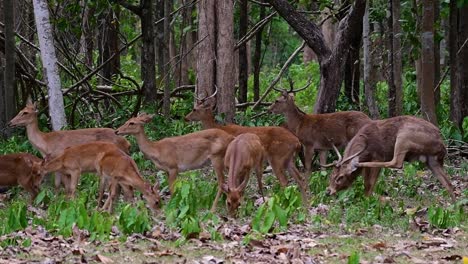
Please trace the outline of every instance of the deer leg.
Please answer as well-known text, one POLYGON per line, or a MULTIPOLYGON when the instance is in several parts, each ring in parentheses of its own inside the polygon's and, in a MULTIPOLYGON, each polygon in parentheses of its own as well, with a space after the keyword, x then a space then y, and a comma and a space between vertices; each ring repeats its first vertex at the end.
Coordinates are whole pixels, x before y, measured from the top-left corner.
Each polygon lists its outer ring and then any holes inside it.
POLYGON ((176 168, 174 169, 170 169, 167 171, 168 175, 168 180, 171 196, 174 192, 174 190, 175 186, 174 186, 176 178, 178 173, 178 169, 176 168))
POLYGON ((221 198, 222 190, 222 186, 224 183, 224 164, 223 157, 218 157, 210 159, 212 163, 216 174, 218 183, 218 188, 216 196, 211 208, 211 212, 215 212, 220 196, 221 198))
POLYGON ((97 202, 97 206, 98 208, 101 207, 102 203, 102 199, 104 194, 105 189, 108 183, 108 179, 104 176, 102 175, 100 178, 99 186, 99 190, 97 202))
POLYGON ((255 174, 257 179, 259 192, 261 195, 263 199, 263 201, 265 200, 263 192, 263 182, 262 184, 263 170, 262 161, 260 161, 260 162, 255 168, 255 174))
POLYGON ((74 198, 75 196, 76 189, 78 184, 78 182, 81 172, 80 170, 75 170, 70 173, 70 177, 69 188, 70 192, 68 195, 71 197, 69 198, 74 198))
POLYGON ((269 159, 269 162, 275 175, 278 179, 281 187, 286 187, 288 183, 284 170, 284 166, 282 160, 277 158, 278 157, 274 157, 269 159))
POLYGON ((320 150, 319 153, 319 159, 320 165, 325 165, 327 161, 327 157, 328 151, 326 150, 320 150))
POLYGON ((403 163, 407 152, 408 152, 408 146, 403 145, 405 144, 409 144, 406 142, 402 142, 404 141, 398 138, 397 139, 395 145, 394 151, 394 155, 392 160, 387 162, 378 162, 380 161, 372 162, 366 162, 358 163, 357 167, 363 167, 376 168, 378 167, 383 168, 381 167, 388 168, 395 168, 400 169, 403 167, 403 163))
POLYGON ((60 188, 60 186, 63 182, 65 189, 67 186, 63 180, 62 182, 62 178, 63 178, 61 173, 60 172, 56 172, 55 175, 54 180, 55 190, 57 194, 60 188))
POLYGON ((109 190, 109 195, 105 203, 104 202, 103 210, 108 211, 106 212, 112 213, 113 209, 113 204, 117 194, 117 182, 113 180, 112 179, 110 185, 109 190))
POLYGON ((134 200, 134 192, 132 187, 130 186, 124 185, 120 185, 120 187, 123 193, 124 199, 127 202, 133 202, 134 200))
POLYGON ((363 174, 365 189, 365 194, 366 196, 370 196, 372 194, 373 190, 378 178, 381 168, 364 168, 363 170, 363 174))
POLYGON ((454 202, 456 201, 456 197, 454 193, 454 189, 450 181, 448 176, 445 172, 443 168, 443 164, 442 164, 438 161, 436 157, 432 156, 428 156, 428 159, 427 164, 429 168, 447 190, 449 193, 451 197, 454 202))
POLYGON ((308 202, 307 187, 307 185, 305 181, 296 167, 293 161, 291 159, 287 168, 290 175, 291 175, 298 185, 299 189, 301 193, 303 203, 305 206, 308 202))
POLYGON ((310 174, 312 170, 312 162, 315 152, 314 153, 314 148, 310 146, 304 146, 304 161, 305 171, 307 175, 311 175, 310 174))

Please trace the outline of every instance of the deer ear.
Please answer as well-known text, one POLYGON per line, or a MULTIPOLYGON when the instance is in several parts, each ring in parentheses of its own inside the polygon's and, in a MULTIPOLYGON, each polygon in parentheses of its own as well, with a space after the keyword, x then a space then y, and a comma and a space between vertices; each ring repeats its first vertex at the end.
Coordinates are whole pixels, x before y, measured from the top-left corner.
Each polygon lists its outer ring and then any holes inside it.
POLYGON ((350 163, 351 167, 351 171, 353 172, 357 170, 359 161, 359 157, 358 156, 354 158, 353 158, 350 163))

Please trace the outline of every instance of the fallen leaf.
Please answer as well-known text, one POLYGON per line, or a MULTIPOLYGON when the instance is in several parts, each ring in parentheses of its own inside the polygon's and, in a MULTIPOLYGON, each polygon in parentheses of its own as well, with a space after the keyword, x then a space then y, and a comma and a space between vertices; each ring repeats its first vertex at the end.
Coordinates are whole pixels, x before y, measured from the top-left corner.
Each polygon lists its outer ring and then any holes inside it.
POLYGON ((114 263, 114 262, 111 258, 98 254, 97 254, 95 259, 97 259, 95 260, 103 263, 106 264, 114 263))
POLYGON ((387 246, 384 242, 379 242, 377 243, 372 245, 372 248, 379 250, 383 250, 388 247, 387 246))

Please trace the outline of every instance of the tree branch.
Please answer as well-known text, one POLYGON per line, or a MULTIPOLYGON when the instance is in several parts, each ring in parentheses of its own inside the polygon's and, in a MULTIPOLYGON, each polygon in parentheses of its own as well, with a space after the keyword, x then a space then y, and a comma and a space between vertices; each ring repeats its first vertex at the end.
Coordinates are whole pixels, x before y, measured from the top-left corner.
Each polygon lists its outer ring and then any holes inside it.
POLYGON ((310 48, 315 52, 318 58, 319 62, 321 62, 328 58, 331 54, 331 50, 326 44, 321 30, 318 25, 311 21, 303 14, 297 12, 291 4, 289 4, 287 0, 268 0, 268 1, 288 23, 305 41, 310 48))
MULTIPOLYGON (((115 2, 122 6, 123 7, 127 9, 133 13, 140 17, 142 16, 142 9, 140 4, 140 6, 132 5, 128 3, 124 0, 116 0, 115 2)), ((141 0, 139 1, 143 1, 145 0, 141 0)))

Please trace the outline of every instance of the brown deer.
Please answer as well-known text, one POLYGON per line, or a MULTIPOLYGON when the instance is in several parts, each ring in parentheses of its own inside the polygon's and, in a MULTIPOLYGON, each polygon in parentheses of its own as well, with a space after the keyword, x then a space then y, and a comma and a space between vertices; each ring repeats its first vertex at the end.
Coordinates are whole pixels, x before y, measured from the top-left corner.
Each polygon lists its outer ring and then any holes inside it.
POLYGON ((307 202, 307 185, 304 181, 300 173, 294 163, 295 154, 300 150, 301 145, 297 137, 285 128, 272 126, 264 127, 247 127, 234 124, 221 125, 216 123, 213 112, 215 105, 215 101, 214 97, 217 93, 217 89, 211 96, 201 99, 197 98, 197 101, 193 109, 185 118, 186 121, 201 121, 202 125, 204 129, 216 128, 221 129, 234 136, 237 136, 244 133, 252 133, 258 136, 265 150, 267 159, 280 183, 282 187, 286 186, 288 182, 285 173, 286 169, 294 179, 298 185, 302 195, 303 201, 307 202))
POLYGON ((270 106, 269 111, 276 114, 282 114, 285 116, 288 129, 299 138, 304 147, 304 162, 306 173, 310 175, 314 152, 318 149, 320 156, 320 164, 323 165, 326 163, 327 151, 332 149, 332 144, 339 148, 344 148, 349 141, 351 140, 361 127, 370 122, 371 120, 368 116, 361 112, 355 111, 349 111, 321 114, 306 114, 297 107, 294 100, 294 93, 298 92, 300 89, 294 91, 291 86, 290 91, 275 89, 283 94, 270 106))
MULTIPOLYGON (((65 148, 63 152, 58 156, 54 158, 46 157, 42 166, 42 174, 44 175, 51 172, 61 172, 65 178, 66 177, 65 185, 66 193, 70 198, 74 197, 79 178, 82 173, 97 173, 96 161, 101 153, 112 151, 117 152, 122 150, 114 144, 109 142, 99 141, 93 141, 95 142, 86 143, 65 148)), ((102 199, 108 180, 105 176, 100 178, 98 201, 98 206, 101 206, 102 199)), ((132 200, 133 194, 133 190, 122 186, 124 189, 124 196, 127 201, 132 200)))
MULTIPOLYGON (((114 130, 109 128, 93 128, 73 130, 56 131, 45 133, 39 130, 38 123, 38 111, 35 103, 33 104, 28 102, 25 108, 20 111, 8 124, 10 126, 25 126, 26 128, 28 139, 33 146, 35 148, 40 152, 43 157, 48 157, 52 158, 58 155, 67 147, 68 147, 94 141, 106 141, 114 143, 122 150, 128 154, 130 146, 129 142, 122 137, 115 135, 114 130)), ((55 186, 57 190, 62 182, 60 174, 56 174, 55 181, 55 186)), ((66 182, 64 185, 68 185, 66 182)))
POLYGON ((116 196, 117 185, 122 186, 129 193, 134 187, 141 192, 147 201, 148 206, 155 211, 158 208, 160 199, 158 190, 153 188, 143 180, 135 163, 129 156, 114 144, 108 142, 94 141, 96 142, 87 143, 66 148, 61 155, 45 162, 42 167, 42 174, 59 171, 71 177, 70 184, 65 187, 69 188, 68 193, 74 194, 79 176, 83 172, 93 172, 98 174, 101 178, 99 203, 102 198, 102 193, 105 185, 103 181, 110 181, 111 190, 109 195, 103 208, 112 212, 112 201, 116 196))
POLYGON ((222 191, 221 187, 224 182, 224 157, 227 146, 235 138, 224 131, 217 129, 211 129, 174 137, 165 138, 158 141, 150 141, 147 137, 144 131, 144 125, 152 120, 153 115, 143 113, 138 116, 130 119, 123 125, 117 129, 115 133, 121 135, 135 135, 139 147, 147 159, 152 160, 156 167, 164 171, 168 174, 168 180, 171 193, 173 193, 175 180, 179 172, 201 168, 210 160, 218 179, 218 191, 211 210, 214 211, 222 191))
POLYGON ((226 151, 224 163, 229 172, 227 179, 227 184, 223 184, 223 190, 227 196, 226 202, 228 213, 232 216, 236 216, 237 209, 240 205, 241 199, 250 176, 251 170, 254 169, 256 175, 259 191, 263 198, 263 187, 262 183, 263 165, 265 151, 262 145, 259 137, 255 134, 250 133, 246 133, 238 136, 230 143, 226 151))
POLYGON ((16 153, 14 154, 0 155, 0 186, 14 186, 18 185, 22 186, 25 190, 29 192, 31 196, 31 203, 33 202, 39 192, 39 187, 42 180, 42 177, 40 173, 40 165, 42 160, 35 156, 28 153, 16 153))
POLYGON ((346 147, 342 158, 335 146, 335 149, 339 157, 338 161, 326 166, 335 166, 331 175, 327 193, 331 195, 350 186, 357 177, 362 172, 364 180, 366 195, 371 195, 378 177, 381 168, 403 168, 403 161, 411 161, 418 160, 425 163, 446 189, 455 201, 455 197, 452 185, 443 169, 443 162, 446 152, 446 150, 438 128, 429 122, 419 118, 411 116, 400 116, 387 119, 372 121, 363 127, 355 136, 346 147))

